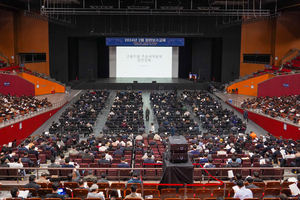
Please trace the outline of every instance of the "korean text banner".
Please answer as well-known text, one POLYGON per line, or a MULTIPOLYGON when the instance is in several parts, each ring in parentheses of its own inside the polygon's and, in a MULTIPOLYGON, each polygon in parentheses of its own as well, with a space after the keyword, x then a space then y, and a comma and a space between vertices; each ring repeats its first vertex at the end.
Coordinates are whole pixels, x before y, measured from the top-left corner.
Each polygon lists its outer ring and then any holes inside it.
POLYGON ((184 46, 184 38, 106 38, 106 45, 109 46, 184 46))

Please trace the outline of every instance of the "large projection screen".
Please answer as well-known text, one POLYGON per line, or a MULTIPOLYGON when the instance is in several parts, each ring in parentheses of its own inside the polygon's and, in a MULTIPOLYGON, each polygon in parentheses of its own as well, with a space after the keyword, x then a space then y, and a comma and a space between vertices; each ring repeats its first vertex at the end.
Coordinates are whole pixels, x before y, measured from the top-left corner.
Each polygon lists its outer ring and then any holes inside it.
POLYGON ((116 47, 110 47, 110 77, 135 78, 178 78, 178 47, 140 47, 118 46, 116 47))

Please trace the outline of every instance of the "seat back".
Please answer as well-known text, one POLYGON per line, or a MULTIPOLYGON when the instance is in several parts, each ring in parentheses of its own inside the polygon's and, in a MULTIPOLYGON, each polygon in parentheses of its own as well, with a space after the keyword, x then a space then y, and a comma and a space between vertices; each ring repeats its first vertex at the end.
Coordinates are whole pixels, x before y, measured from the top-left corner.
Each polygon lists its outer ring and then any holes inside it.
POLYGON ((78 183, 76 182, 65 182, 64 185, 65 189, 66 188, 74 189, 79 187, 78 183))
POLYGON ((73 197, 78 197, 82 199, 85 199, 86 198, 89 191, 86 189, 74 189, 73 192, 73 197))

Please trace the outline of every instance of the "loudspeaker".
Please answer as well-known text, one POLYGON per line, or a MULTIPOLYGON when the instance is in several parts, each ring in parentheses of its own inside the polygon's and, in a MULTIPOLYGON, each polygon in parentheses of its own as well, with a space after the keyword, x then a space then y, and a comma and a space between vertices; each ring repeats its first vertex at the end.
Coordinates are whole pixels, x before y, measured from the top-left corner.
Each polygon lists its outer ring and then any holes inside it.
POLYGON ((127 86, 127 91, 132 91, 132 86, 127 86))
POLYGON ((170 152, 175 153, 187 153, 188 149, 188 143, 186 139, 182 136, 172 136, 170 137, 169 138, 168 144, 169 150, 170 152))
POLYGON ((164 91, 164 86, 159 86, 159 91, 164 91))
POLYGON ((138 83, 138 81, 133 81, 133 83, 138 83))
POLYGON ((156 83, 156 81, 152 81, 152 83, 156 83))
POLYGON ((172 163, 186 163, 188 160, 188 154, 186 153, 173 153, 169 152, 170 156, 169 154, 169 161, 172 163))

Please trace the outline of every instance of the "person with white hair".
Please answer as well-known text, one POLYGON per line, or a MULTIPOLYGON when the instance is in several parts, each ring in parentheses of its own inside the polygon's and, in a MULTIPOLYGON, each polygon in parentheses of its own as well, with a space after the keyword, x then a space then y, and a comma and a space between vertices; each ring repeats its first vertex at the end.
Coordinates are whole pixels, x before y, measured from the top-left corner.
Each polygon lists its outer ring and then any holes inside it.
POLYGON ((90 188, 90 192, 88 193, 87 198, 102 198, 100 199, 105 200, 105 198, 102 191, 102 194, 100 191, 98 194, 98 190, 99 188, 97 184, 93 184, 90 188))

